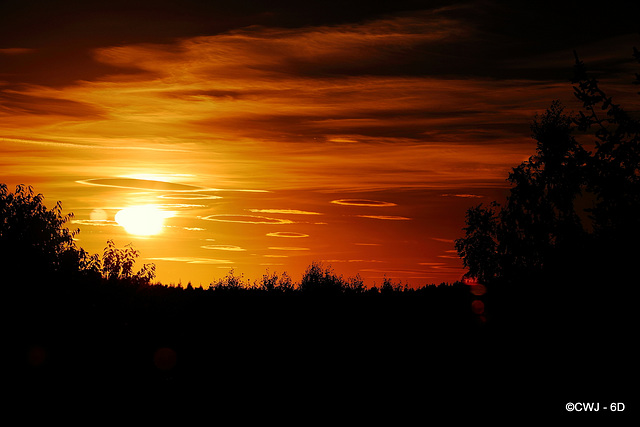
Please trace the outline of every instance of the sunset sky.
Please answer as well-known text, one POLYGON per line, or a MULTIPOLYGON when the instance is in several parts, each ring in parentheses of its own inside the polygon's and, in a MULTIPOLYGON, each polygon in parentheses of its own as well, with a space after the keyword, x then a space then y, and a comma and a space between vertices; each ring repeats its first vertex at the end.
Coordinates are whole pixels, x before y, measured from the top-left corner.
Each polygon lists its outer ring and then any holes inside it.
POLYGON ((206 285, 232 269, 253 281, 266 272, 288 272, 296 282, 311 261, 323 261, 345 276, 361 275, 367 285, 380 284, 384 276, 414 286, 458 280, 464 272, 452 241, 462 236, 466 208, 505 197, 508 171, 534 153, 536 143, 530 137, 529 122, 558 98, 571 110, 578 110, 570 83, 574 48, 592 70, 600 73, 606 90, 622 102, 633 78, 632 47, 640 47, 636 16, 614 1, 601 10, 587 9, 581 2, 413 1, 376 2, 292 1, 4 1, 0 1, 0 181, 13 190, 18 183, 31 184, 50 207, 61 199, 64 211, 76 214, 71 227, 80 229, 78 244, 90 252, 101 253, 109 238, 121 247, 131 242, 141 253, 140 262, 155 262, 159 282, 206 285))

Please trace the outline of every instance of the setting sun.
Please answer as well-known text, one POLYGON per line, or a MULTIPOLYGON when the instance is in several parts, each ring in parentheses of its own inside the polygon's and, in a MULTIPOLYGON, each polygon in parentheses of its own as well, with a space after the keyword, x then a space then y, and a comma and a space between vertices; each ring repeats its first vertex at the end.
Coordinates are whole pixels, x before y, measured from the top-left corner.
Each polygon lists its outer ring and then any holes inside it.
POLYGON ((162 230, 164 226, 164 221, 170 214, 157 208, 156 206, 150 205, 143 205, 130 207, 120 210, 115 216, 116 222, 126 230, 130 234, 142 236, 146 236, 159 234, 162 230))

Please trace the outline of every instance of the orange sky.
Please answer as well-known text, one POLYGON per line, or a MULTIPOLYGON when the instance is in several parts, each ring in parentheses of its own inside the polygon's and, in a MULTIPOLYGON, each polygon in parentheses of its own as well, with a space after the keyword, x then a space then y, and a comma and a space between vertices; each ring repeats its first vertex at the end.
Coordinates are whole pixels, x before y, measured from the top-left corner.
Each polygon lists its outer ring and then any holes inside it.
MULTIPOLYGON (((42 61, 43 47, 13 44, 0 48, 0 59, 10 68, 0 75, 0 143, 2 180, 11 187, 24 182, 44 194, 49 205, 60 199, 66 212, 74 212, 80 246, 100 254, 108 238, 120 246, 131 242, 142 254, 141 262, 155 262, 160 282, 205 285, 233 269, 252 281, 268 271, 289 272, 296 281, 311 261, 324 261, 346 276, 361 275, 370 286, 386 277, 414 286, 458 280, 463 272, 452 241, 461 236, 466 208, 504 196, 507 172, 534 152, 535 143, 528 137, 530 120, 557 98, 571 106, 572 87, 565 80, 536 78, 519 72, 530 65, 517 57, 502 57, 496 67, 513 72, 510 78, 497 78, 463 69, 456 73, 391 72, 388 64, 434 51, 433 57, 419 59, 433 67, 448 60, 437 47, 455 42, 458 47, 487 36, 481 26, 465 25, 461 17, 442 10, 390 15, 329 25, 271 26, 244 26, 208 35, 192 35, 159 41, 108 43, 83 48, 73 79, 64 79, 67 68, 50 59, 42 61), (150 204, 167 213, 161 234, 142 237, 129 234, 115 220, 115 214, 124 208, 150 204), (39 79, 24 71, 52 64, 50 75, 39 79)), ((542 69, 570 68, 574 57, 566 48, 527 58, 542 69)), ((590 57, 602 62, 618 54, 605 43, 588 43, 590 57)))

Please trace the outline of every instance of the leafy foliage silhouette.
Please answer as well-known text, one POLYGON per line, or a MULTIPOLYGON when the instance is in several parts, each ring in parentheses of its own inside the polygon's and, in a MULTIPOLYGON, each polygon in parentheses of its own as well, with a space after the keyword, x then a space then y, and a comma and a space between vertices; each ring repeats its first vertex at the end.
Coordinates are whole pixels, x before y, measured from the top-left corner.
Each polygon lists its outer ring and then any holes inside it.
POLYGON ((260 282, 256 283, 256 287, 261 290, 268 292, 284 292, 289 293, 294 291, 295 286, 291 278, 286 272, 280 275, 274 272, 269 274, 268 270, 263 276, 260 282))
POLYGON ((57 202, 51 210, 46 208, 42 194, 36 194, 31 186, 18 185, 14 193, 9 192, 6 184, 0 184, 0 274, 7 279, 15 280, 17 278, 24 280, 64 272, 69 273, 92 269, 96 259, 75 245, 74 237, 80 230, 70 230, 64 226, 74 215, 70 214, 63 215, 61 203, 57 202))
MULTIPOLYGON (((531 126, 532 137, 537 141, 536 153, 509 173, 510 192, 504 204, 480 205, 467 210, 465 236, 455 241, 456 248, 467 270, 467 278, 478 280, 487 290, 483 299, 491 313, 497 351, 493 355, 499 358, 501 353, 519 355, 510 360, 503 360, 505 370, 517 373, 518 382, 558 383, 558 399, 571 400, 570 396, 585 393, 596 396, 604 390, 622 388, 619 379, 628 374, 631 364, 633 326, 637 309, 634 295, 640 236, 640 123, 637 110, 630 114, 601 89, 599 81, 587 73, 586 67, 576 54, 573 81, 574 96, 583 106, 577 114, 567 114, 559 102, 555 100, 542 116, 536 116, 531 126), (615 374, 606 367, 617 366, 615 374)), ((634 58, 640 63, 640 53, 634 48, 634 58)), ((636 74, 635 84, 640 83, 640 74, 636 74)))
MULTIPOLYGON (((559 101, 554 101, 543 115, 535 118, 531 126, 532 136, 537 142, 536 154, 512 170, 508 178, 512 186, 504 207, 495 202, 490 207, 476 206, 467 212, 465 237, 456 241, 456 248, 468 270, 465 276, 476 278, 484 283, 499 282, 550 282, 582 281, 589 283, 615 278, 620 282, 631 277, 640 231, 640 122, 629 114, 600 88, 598 81, 587 74, 585 65, 575 56, 574 94, 584 107, 577 115, 567 115, 559 101), (576 133, 584 138, 594 135, 594 152, 587 151, 577 139, 576 133)), ((634 57, 639 60, 638 51, 634 49, 634 57)))
POLYGON ((344 288, 344 283, 341 277, 337 276, 331 267, 325 266, 321 263, 317 262, 313 262, 306 270, 299 285, 299 290, 308 293, 329 294, 333 294, 342 292, 344 288))
POLYGON ((52 209, 46 208, 43 194, 36 194, 31 186, 18 185, 14 193, 9 192, 6 184, 0 184, 0 276, 9 281, 28 282, 32 285, 39 285, 51 279, 72 280, 90 279, 94 281, 101 277, 110 281, 124 281, 137 284, 149 284, 155 278, 155 264, 144 264, 140 270, 134 273, 133 268, 139 252, 128 245, 123 249, 118 249, 110 239, 101 259, 97 254, 90 254, 76 244, 74 238, 79 233, 79 229, 71 230, 65 226, 73 217, 72 213, 62 215, 62 205, 59 200, 52 209))
POLYGON ((246 290, 250 288, 249 282, 244 279, 242 275, 238 276, 235 274, 235 270, 231 269, 225 277, 218 280, 214 283, 210 284, 209 289, 220 292, 238 292, 244 290, 246 290))
POLYGON ((130 244, 126 245, 124 249, 118 249, 112 239, 108 240, 102 258, 102 266, 101 270, 104 278, 108 280, 126 280, 136 282, 140 284, 148 284, 155 278, 155 263, 143 264, 142 268, 136 273, 133 273, 133 269, 136 259, 140 256, 139 251, 135 250, 130 244))

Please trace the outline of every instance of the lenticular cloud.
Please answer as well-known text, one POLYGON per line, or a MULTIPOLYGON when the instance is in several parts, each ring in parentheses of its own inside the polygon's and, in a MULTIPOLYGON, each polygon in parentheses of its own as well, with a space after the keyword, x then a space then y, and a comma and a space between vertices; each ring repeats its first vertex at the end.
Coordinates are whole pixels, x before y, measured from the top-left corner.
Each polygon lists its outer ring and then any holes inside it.
POLYGON ((397 206, 397 204, 391 202, 381 201, 362 199, 340 199, 331 201, 331 203, 341 205, 353 206, 372 207, 386 207, 397 206))
POLYGON ((267 236, 274 237, 295 238, 302 238, 309 237, 309 235, 307 234, 295 232, 273 232, 266 234, 267 236))

